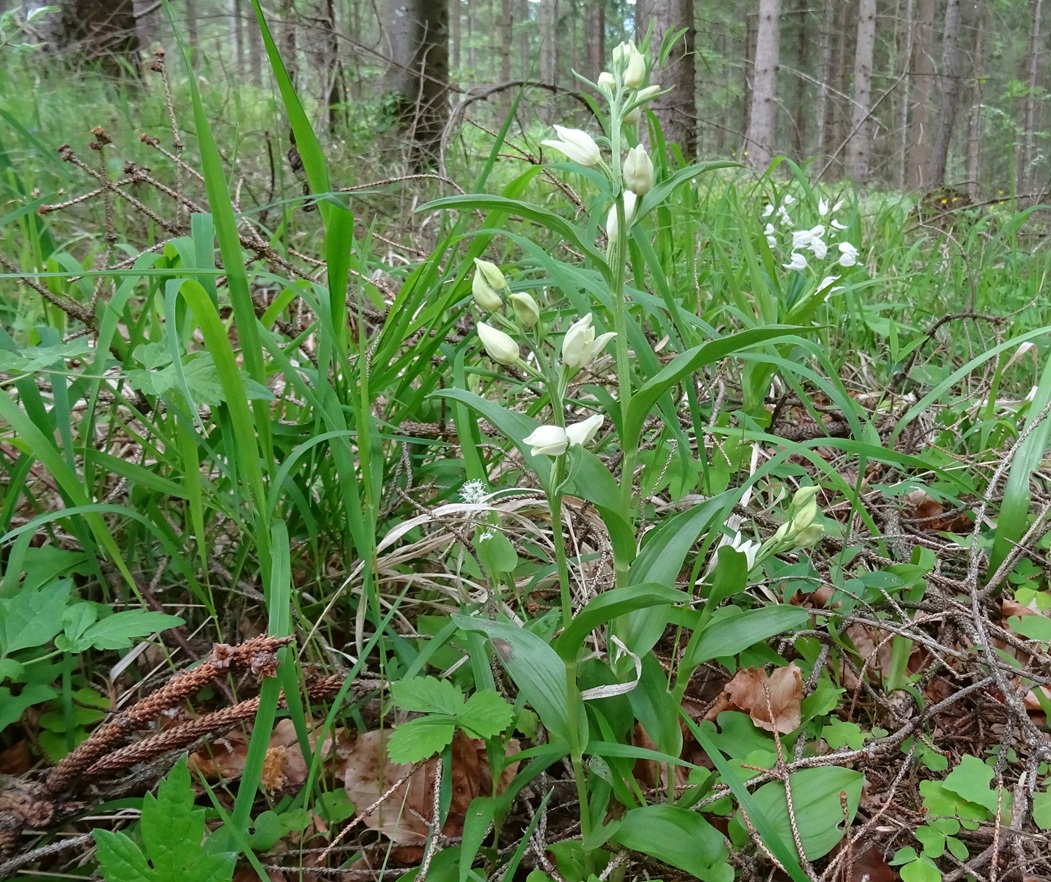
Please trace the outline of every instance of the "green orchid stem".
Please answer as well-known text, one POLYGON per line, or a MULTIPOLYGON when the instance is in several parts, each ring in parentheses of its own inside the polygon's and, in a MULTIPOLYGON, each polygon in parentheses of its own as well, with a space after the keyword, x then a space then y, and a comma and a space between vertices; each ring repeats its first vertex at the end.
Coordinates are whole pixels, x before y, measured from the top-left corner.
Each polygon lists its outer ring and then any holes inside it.
MULTIPOLYGON (((567 714, 571 760, 580 807, 581 830, 585 839, 590 835, 591 825, 586 772, 583 761, 584 744, 580 743, 581 717, 583 706, 577 681, 577 663, 575 659, 566 663, 566 686, 567 714)), ((559 583, 563 629, 569 626, 573 618, 573 608, 566 549, 562 526, 561 508, 563 495, 561 489, 565 475, 565 455, 555 458, 552 464, 551 481, 548 498, 551 519, 553 544, 559 583)))
MULTIPOLYGON (((624 89, 618 83, 618 90, 611 104, 611 132, 612 168, 616 191, 617 235, 610 244, 609 255, 612 274, 612 291, 615 350, 619 402, 621 410, 621 425, 626 427, 632 395, 632 385, 628 333, 629 312, 625 289, 628 252, 627 243, 630 232, 625 210, 621 157, 621 113, 624 89)), ((633 478, 638 446, 630 439, 622 438, 621 513, 629 523, 634 523, 633 478)), ((626 562, 618 562, 615 570, 618 588, 626 585, 627 573, 626 562)))

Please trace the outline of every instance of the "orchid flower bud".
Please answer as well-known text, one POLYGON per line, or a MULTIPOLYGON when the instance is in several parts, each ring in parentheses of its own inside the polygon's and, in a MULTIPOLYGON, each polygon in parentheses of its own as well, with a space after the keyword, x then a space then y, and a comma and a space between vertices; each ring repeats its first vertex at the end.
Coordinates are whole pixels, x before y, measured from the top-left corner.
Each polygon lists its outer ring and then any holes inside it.
POLYGON ((847 242, 843 242, 838 245, 841 256, 838 262, 840 266, 847 267, 853 266, 857 263, 859 251, 852 243, 847 242))
POLYGON ((604 416, 600 414, 595 414, 586 419, 567 427, 565 431, 570 445, 586 445, 593 439, 604 422, 604 416))
POLYGON ((608 92, 611 96, 616 87, 616 83, 614 75, 607 71, 602 71, 597 80, 597 84, 602 91, 608 92))
POLYGON ((554 457, 564 454, 569 444, 569 440, 565 429, 557 426, 545 426, 539 427, 524 439, 523 443, 531 446, 531 452, 532 456, 545 455, 554 457))
MULTIPOLYGON (((616 204, 614 204, 607 215, 606 226, 607 238, 611 244, 617 240, 619 233, 617 210, 616 204)), ((627 190, 623 192, 625 222, 629 228, 633 217, 637 200, 636 194, 632 190, 627 190)))
POLYGON ((518 324, 525 330, 533 328, 539 320, 540 316, 539 308, 535 300, 529 293, 519 292, 511 295, 509 299, 518 324))
POLYGON ((653 163, 642 144, 629 149, 623 165, 623 176, 625 185, 638 196, 643 196, 653 188, 655 175, 653 163))
POLYGON ((510 366, 517 364, 520 359, 519 345, 508 334, 483 322, 478 322, 477 327, 478 333, 486 352, 492 360, 501 365, 510 366))
POLYGON ((498 292, 507 286, 502 273, 494 264, 483 260, 475 259, 476 269, 472 282, 472 292, 476 303, 483 311, 490 312, 500 309, 503 301, 498 292))
POLYGON ((658 94, 661 88, 659 84, 653 84, 637 92, 636 97, 636 101, 641 102, 647 101, 658 94))
POLYGON ((598 146, 592 137, 582 130, 563 127, 555 124, 554 128, 559 136, 558 140, 548 139, 541 143, 562 153, 569 159, 587 167, 595 166, 600 162, 601 158, 598 146))
POLYGON ((629 89, 639 89, 645 80, 646 70, 645 60, 632 41, 628 42, 623 78, 625 87, 629 89))

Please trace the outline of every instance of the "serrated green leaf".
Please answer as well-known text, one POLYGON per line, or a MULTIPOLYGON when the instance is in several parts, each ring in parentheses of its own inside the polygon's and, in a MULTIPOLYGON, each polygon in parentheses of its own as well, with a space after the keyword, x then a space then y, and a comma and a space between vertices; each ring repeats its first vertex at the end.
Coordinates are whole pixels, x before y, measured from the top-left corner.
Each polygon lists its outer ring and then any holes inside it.
POLYGON ((109 882, 140 882, 156 878, 154 872, 149 866, 145 857, 134 842, 125 833, 96 829, 92 831, 97 847, 97 859, 104 878, 109 882))
POLYGON ((157 795, 148 794, 144 797, 140 825, 146 852, 157 872, 157 878, 178 882, 199 853, 205 830, 204 809, 196 809, 186 761, 181 759, 172 769, 159 786, 157 795))
POLYGON ((397 726, 391 734, 387 746, 387 753, 392 762, 400 764, 411 764, 434 755, 438 753, 451 743, 455 730, 455 724, 452 718, 441 716, 429 716, 412 720, 397 726))
POLYGON ((439 713, 455 716, 465 706, 462 690, 449 680, 443 680, 430 676, 403 679, 390 684, 391 698, 397 706, 405 711, 424 713, 439 713))
POLYGON ((470 734, 483 739, 494 738, 510 726, 514 717, 513 708, 504 698, 494 691, 486 690, 471 695, 457 717, 457 723, 470 734))
POLYGON ((144 610, 128 610, 113 614, 90 626, 82 635, 81 642, 87 647, 112 650, 126 648, 135 639, 151 635, 169 628, 176 627, 184 623, 182 618, 157 612, 144 610))
POLYGON ((57 579, 37 589, 23 589, 10 598, 0 599, 0 655, 6 655, 22 649, 38 647, 48 644, 62 629, 62 619, 72 587, 70 579, 57 579))

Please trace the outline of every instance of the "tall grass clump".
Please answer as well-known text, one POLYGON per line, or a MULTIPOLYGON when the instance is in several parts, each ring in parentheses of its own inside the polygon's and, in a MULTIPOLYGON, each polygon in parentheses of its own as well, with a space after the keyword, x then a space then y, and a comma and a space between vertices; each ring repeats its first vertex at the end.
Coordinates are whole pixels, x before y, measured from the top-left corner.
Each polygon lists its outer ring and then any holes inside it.
MULTIPOLYGON (((0 218, 4 285, 19 292, 2 308, 0 420, 0 738, 12 765, 0 795, 22 794, 13 824, 0 823, 0 875, 29 864, 63 873, 91 847, 108 881, 177 872, 194 880, 393 868, 409 878, 591 881, 678 872, 702 880, 875 877, 937 878, 956 862, 994 863, 983 843, 1007 828, 1037 839, 1048 827, 1045 665, 1051 601, 1041 563, 1049 541, 1041 481, 1051 383, 1044 364, 1046 245, 1028 240, 1036 217, 997 207, 935 218, 901 198, 818 184, 786 160, 759 177, 731 162, 674 162, 652 109, 651 57, 671 47, 618 45, 606 70, 580 78, 594 116, 524 139, 534 162, 505 161, 513 117, 453 178, 466 182, 397 224, 428 224, 427 248, 396 266, 380 258, 376 218, 364 216, 312 128, 257 2, 253 3, 281 105, 258 104, 292 130, 316 211, 306 254, 295 201, 254 204, 231 179, 209 89, 186 59, 154 58, 172 143, 163 173, 119 160, 114 130, 99 124, 87 154, 68 146, 58 160, 25 121, 9 120, 0 155, 11 210, 0 218), (81 834, 56 849, 41 841, 63 825, 81 834), (121 831, 117 809, 142 812, 121 831)), ((1034 876, 1047 857, 1021 837, 1009 859, 1034 876)))

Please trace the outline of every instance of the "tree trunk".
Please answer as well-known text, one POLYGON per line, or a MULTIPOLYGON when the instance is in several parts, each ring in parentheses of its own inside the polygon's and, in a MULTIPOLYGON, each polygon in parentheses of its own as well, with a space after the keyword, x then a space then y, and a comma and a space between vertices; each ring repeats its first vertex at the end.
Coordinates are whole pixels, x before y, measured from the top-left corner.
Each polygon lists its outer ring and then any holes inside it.
MULTIPOLYGON (((539 74, 540 82, 550 86, 557 86, 557 54, 558 44, 556 24, 557 20, 557 0, 539 0, 539 74)), ((542 115, 546 122, 551 123, 556 121, 558 114, 557 101, 551 100, 544 105, 542 115)))
POLYGON ((779 64, 781 0, 760 0, 759 17, 755 54, 753 95, 746 139, 751 164, 758 169, 766 169, 775 157, 777 97, 777 75, 779 64))
POLYGON ((855 57, 853 106, 849 138, 846 149, 846 166, 848 176, 856 182, 863 183, 867 180, 871 151, 871 110, 872 70, 876 31, 876 0, 860 0, 855 57))
POLYGON ((417 172, 434 166, 439 158, 442 131, 448 119, 449 60, 448 55, 448 0, 388 0, 386 20, 392 63, 387 75, 387 90, 394 95, 399 121, 410 136, 409 147, 410 165, 417 172))
POLYGON ((537 76, 534 68, 535 54, 531 51, 530 38, 530 28, 526 26, 531 20, 531 5, 530 0, 519 0, 518 5, 519 39, 520 71, 522 80, 537 76))
POLYGON ((827 156, 828 124, 831 109, 830 86, 832 75, 832 44, 835 21, 835 9, 834 0, 824 0, 823 18, 819 35, 818 62, 819 95, 816 111, 814 142, 814 151, 820 155, 827 156))
POLYGON ((462 48, 462 17, 461 0, 450 0, 450 68, 455 76, 460 76, 462 72, 461 52, 462 48))
POLYGON ((643 31, 651 25, 653 29, 650 56, 654 63, 649 81, 671 91, 650 104, 659 119, 666 142, 677 144, 686 161, 692 161, 697 152, 697 122, 695 84, 695 35, 693 0, 641 0, 636 5, 636 26, 643 31), (657 55, 667 34, 676 32, 684 28, 685 32, 672 47, 663 66, 657 66, 657 55))
POLYGON ((957 116, 962 92, 962 54, 959 50, 959 41, 962 0, 947 0, 942 41, 942 69, 941 74, 942 98, 939 122, 931 154, 928 175, 928 188, 936 188, 944 185, 945 181, 948 153, 957 116))
POLYGON ((896 149, 896 175, 895 182, 898 190, 904 190, 908 176, 910 132, 909 123, 910 98, 912 81, 909 75, 912 64, 915 29, 913 25, 913 18, 915 10, 915 0, 907 0, 904 18, 905 28, 903 56, 904 63, 903 75, 901 80, 898 117, 898 145, 896 149))
POLYGON ((132 0, 66 0, 50 24, 49 30, 52 45, 69 57, 94 63, 106 74, 113 77, 121 77, 131 72, 137 75, 140 69, 140 44, 132 0))
POLYGON ((986 66, 987 8, 984 4, 979 8, 974 58, 973 96, 972 94, 967 147, 967 188, 969 197, 973 202, 981 199, 981 168, 983 132, 982 127, 983 79, 986 66))
POLYGON ((910 139, 908 184, 911 189, 921 191, 929 189, 926 176, 931 136, 928 125, 933 81, 935 73, 933 62, 935 0, 920 0, 918 18, 914 26, 912 70, 914 105, 910 126, 910 139))
POLYGON ((605 2, 587 2, 585 6, 585 66, 584 75, 590 79, 595 80, 600 72, 608 68, 608 61, 606 57, 605 34, 606 25, 605 20, 605 2))
POLYGON ((1043 0, 1031 0, 1032 16, 1027 63, 1027 71, 1028 87, 1024 105, 1022 127, 1022 145, 1016 166, 1017 192, 1026 193, 1031 189, 1033 181, 1032 167, 1035 157, 1036 117, 1038 104, 1043 100, 1040 96, 1040 62, 1043 0))

